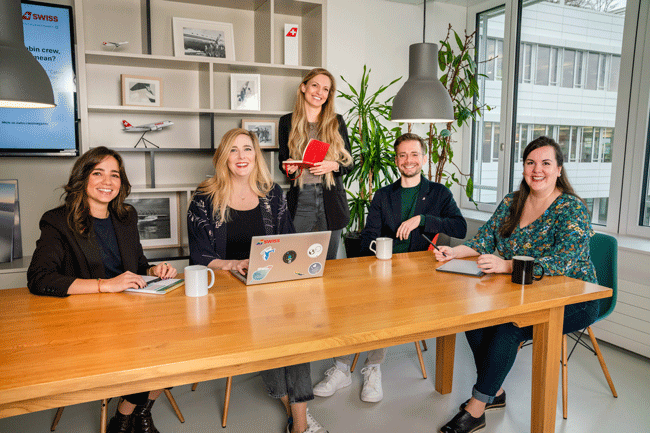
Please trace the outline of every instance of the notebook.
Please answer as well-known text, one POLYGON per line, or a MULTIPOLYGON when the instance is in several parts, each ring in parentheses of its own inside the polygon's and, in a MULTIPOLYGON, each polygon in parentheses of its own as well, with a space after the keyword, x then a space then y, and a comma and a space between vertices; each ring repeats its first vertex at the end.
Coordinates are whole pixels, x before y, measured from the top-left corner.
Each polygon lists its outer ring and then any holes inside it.
POLYGON ((150 294, 163 295, 172 291, 180 287, 184 284, 184 279, 160 279, 156 277, 150 276, 143 276, 143 278, 148 285, 143 288, 136 289, 130 288, 126 289, 125 292, 144 293, 150 294))
POLYGON ((298 161, 288 162, 287 161, 283 162, 286 171, 288 165, 297 165, 301 169, 312 167, 317 163, 323 161, 326 155, 330 145, 329 144, 312 138, 308 143, 303 153, 302 160, 298 161))
POLYGON ((318 232, 260 236, 253 237, 251 243, 248 272, 245 277, 235 270, 230 272, 248 285, 261 284, 282 281, 287 281, 310 278, 322 277, 325 265, 331 232, 327 231, 318 232))
POLYGON ((438 271, 446 272, 463 274, 475 276, 482 276, 484 273, 478 266, 476 261, 461 260, 453 259, 448 262, 444 264, 436 269, 438 271))

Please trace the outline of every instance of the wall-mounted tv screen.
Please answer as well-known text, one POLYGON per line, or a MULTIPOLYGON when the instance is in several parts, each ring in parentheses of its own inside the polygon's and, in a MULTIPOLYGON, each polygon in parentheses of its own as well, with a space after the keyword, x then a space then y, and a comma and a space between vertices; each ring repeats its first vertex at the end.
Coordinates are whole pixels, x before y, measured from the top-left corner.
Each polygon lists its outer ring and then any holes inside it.
POLYGON ((70 6, 58 5, 29 1, 22 1, 24 37, 25 45, 44 68, 50 79, 53 88, 56 107, 41 109, 16 109, 6 108, 0 109, 0 155, 5 156, 76 156, 79 152, 79 139, 75 74, 72 10, 70 6))

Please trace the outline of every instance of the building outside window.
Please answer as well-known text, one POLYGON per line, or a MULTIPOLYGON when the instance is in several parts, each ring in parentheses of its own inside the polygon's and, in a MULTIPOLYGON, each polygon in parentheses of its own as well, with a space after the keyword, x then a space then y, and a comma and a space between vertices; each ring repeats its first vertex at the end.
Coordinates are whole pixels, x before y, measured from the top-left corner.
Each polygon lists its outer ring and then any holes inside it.
MULTIPOLYGON (((593 224, 606 224, 612 161, 612 142, 614 131, 625 5, 625 1, 618 1, 619 8, 615 11, 602 11, 573 6, 566 0, 556 1, 523 1, 521 12, 517 88, 515 96, 515 113, 510 162, 510 191, 517 188, 522 178, 522 153, 527 143, 544 134, 558 141, 564 154, 567 173, 577 193, 591 204, 593 224)), ((504 139, 503 134, 494 134, 496 124, 504 132, 500 119, 500 109, 486 114, 473 125, 476 131, 472 154, 472 169, 475 187, 474 200, 480 203, 497 204, 497 186, 501 178, 497 172, 499 159, 494 157, 504 139)), ((497 77, 496 65, 486 61, 498 55, 503 64, 502 55, 498 51, 496 41, 504 41, 505 6, 478 13, 477 18, 477 62, 484 62, 486 78, 481 80, 483 103, 493 106, 502 106, 501 77, 497 77)))

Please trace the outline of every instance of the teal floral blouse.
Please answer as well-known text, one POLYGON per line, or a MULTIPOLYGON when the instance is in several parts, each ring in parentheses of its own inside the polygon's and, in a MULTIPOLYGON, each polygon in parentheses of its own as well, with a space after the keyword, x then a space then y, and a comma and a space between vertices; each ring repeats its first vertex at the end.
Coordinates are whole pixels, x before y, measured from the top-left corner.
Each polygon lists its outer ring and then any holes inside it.
POLYGON ((489 221, 483 225, 475 237, 464 244, 481 254, 492 254, 496 250, 500 256, 509 261, 515 255, 524 255, 532 257, 543 266, 545 275, 564 275, 589 282, 597 283, 595 269, 590 259, 589 242, 593 232, 590 222, 590 217, 586 207, 577 197, 567 194, 561 194, 539 218, 524 228, 517 226, 509 238, 502 238, 497 231, 506 219, 513 201, 513 193, 509 193, 502 201, 489 221))

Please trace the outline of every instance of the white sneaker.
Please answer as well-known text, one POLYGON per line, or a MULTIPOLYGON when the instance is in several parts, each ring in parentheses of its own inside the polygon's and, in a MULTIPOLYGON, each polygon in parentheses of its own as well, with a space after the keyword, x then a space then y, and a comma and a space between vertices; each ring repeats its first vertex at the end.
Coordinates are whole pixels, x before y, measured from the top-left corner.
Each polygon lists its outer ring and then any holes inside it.
POLYGON ((329 368, 325 373, 326 377, 313 387, 313 394, 320 397, 328 397, 334 394, 338 390, 345 387, 350 386, 352 381, 350 372, 345 372, 336 366, 329 368))
POLYGON ((364 367, 361 371, 364 377, 364 382, 361 394, 361 400, 367 402, 380 402, 383 398, 383 393, 381 379, 381 372, 379 367, 364 367))
POLYGON ((308 428, 306 429, 304 433, 328 433, 328 431, 318 423, 310 413, 308 407, 306 410, 306 415, 308 428))
MULTIPOLYGON (((328 433, 328 431, 323 428, 314 418, 310 413, 308 407, 306 410, 307 425, 307 429, 302 433, 328 433)), ((291 433, 292 423, 288 423, 286 433, 291 433)))

